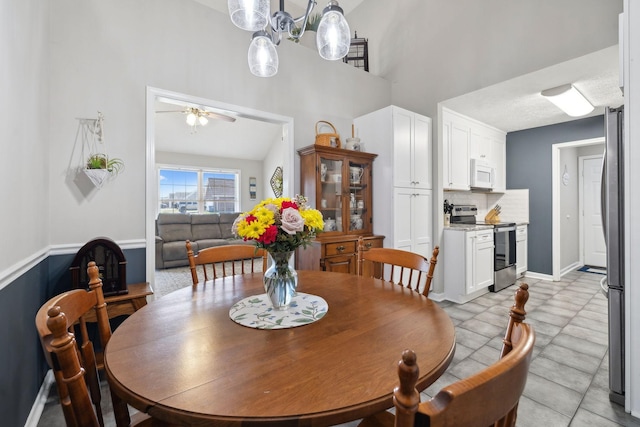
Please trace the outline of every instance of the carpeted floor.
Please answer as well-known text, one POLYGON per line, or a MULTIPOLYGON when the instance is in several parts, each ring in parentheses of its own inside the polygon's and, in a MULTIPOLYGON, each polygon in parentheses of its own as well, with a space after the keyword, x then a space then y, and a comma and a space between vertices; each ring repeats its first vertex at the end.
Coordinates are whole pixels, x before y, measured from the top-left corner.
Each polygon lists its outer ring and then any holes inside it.
MULTIPOLYGON (((155 277, 153 287, 155 299, 159 298, 183 287, 192 285, 192 281, 190 268, 187 266, 159 270, 155 270, 155 277)), ((229 264, 225 265, 226 274, 232 274, 233 268, 235 268, 237 272, 242 271, 242 266, 237 261, 234 267, 229 264)), ((245 271, 251 271, 251 259, 245 262, 245 271)), ((197 271, 200 280, 204 280, 202 269, 199 265, 197 271)), ((207 269, 210 280, 213 276, 211 269, 207 269)), ((261 258, 257 258, 254 263, 261 263, 261 258)), ((260 269, 260 264, 256 264, 255 268, 260 269)), ((219 275, 220 273, 219 267, 216 267, 219 275)))

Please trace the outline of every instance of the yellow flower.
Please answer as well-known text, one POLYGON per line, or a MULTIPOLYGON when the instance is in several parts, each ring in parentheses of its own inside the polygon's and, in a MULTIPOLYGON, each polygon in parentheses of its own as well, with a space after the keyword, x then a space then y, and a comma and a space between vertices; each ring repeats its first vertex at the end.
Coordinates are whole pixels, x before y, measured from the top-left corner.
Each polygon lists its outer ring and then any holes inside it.
POLYGON ((301 210, 300 213, 304 220, 306 226, 312 229, 322 229, 324 226, 322 215, 318 210, 312 209, 301 210))

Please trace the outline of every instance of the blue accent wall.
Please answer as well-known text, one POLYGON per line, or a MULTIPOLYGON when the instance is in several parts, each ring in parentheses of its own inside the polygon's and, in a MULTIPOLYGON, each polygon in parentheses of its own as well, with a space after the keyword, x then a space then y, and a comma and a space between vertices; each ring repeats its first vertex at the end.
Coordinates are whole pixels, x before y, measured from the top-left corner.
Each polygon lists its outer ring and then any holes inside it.
MULTIPOLYGON (((70 289, 71 276, 68 270, 74 257, 73 255, 50 256, 19 277, 0 291, 0 376, 0 426, 21 426, 25 424, 48 368, 35 328, 35 316, 40 306, 53 296, 70 289)), ((146 249, 123 250, 127 263, 127 283, 145 282, 146 274, 146 249)))
POLYGON ((528 229, 528 271, 552 275, 552 144, 568 142, 599 137, 604 137, 604 116, 597 116, 559 124, 509 133, 506 139, 506 180, 508 189, 529 189, 529 217, 530 223, 528 229))

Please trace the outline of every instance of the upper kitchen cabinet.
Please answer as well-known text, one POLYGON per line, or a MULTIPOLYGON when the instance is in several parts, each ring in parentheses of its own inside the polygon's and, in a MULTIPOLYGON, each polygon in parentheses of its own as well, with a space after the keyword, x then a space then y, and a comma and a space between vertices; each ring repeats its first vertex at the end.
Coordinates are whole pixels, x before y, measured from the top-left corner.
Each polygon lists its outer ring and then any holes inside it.
POLYGON ((448 110, 443 109, 442 118, 443 160, 443 188, 446 190, 470 190, 470 175, 469 152, 471 129, 464 121, 459 120, 457 116, 448 110))
POLYGON ((504 192, 506 188, 506 133, 500 130, 442 107, 443 172, 443 189, 448 190, 469 190, 471 181, 470 173, 471 159, 475 159, 477 162, 488 165, 493 168, 493 192, 504 192))
POLYGON ((361 140, 367 150, 380 154, 376 166, 392 172, 394 187, 404 187, 420 189, 432 189, 431 172, 431 141, 432 123, 430 118, 395 106, 390 106, 354 119, 354 125, 356 134, 361 140))

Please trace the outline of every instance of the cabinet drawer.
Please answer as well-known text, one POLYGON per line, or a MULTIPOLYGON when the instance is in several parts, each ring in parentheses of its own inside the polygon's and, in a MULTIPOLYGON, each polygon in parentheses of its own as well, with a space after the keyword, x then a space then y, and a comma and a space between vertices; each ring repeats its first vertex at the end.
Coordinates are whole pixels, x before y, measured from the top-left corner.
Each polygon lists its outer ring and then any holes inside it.
POLYGON ((346 254, 352 254, 356 252, 356 247, 357 241, 345 241, 347 242, 331 243, 327 243, 325 246, 325 256, 330 256, 346 254))
POLYGON ((516 240, 518 241, 522 241, 527 239, 527 227, 525 226, 518 226, 516 230, 516 240))
POLYGON ((478 243, 487 242, 493 242, 493 230, 484 230, 480 231, 476 231, 476 238, 478 243))
POLYGON ((363 240, 363 250, 366 251, 373 248, 382 248, 383 246, 383 239, 381 238, 366 238, 364 239, 363 240))

